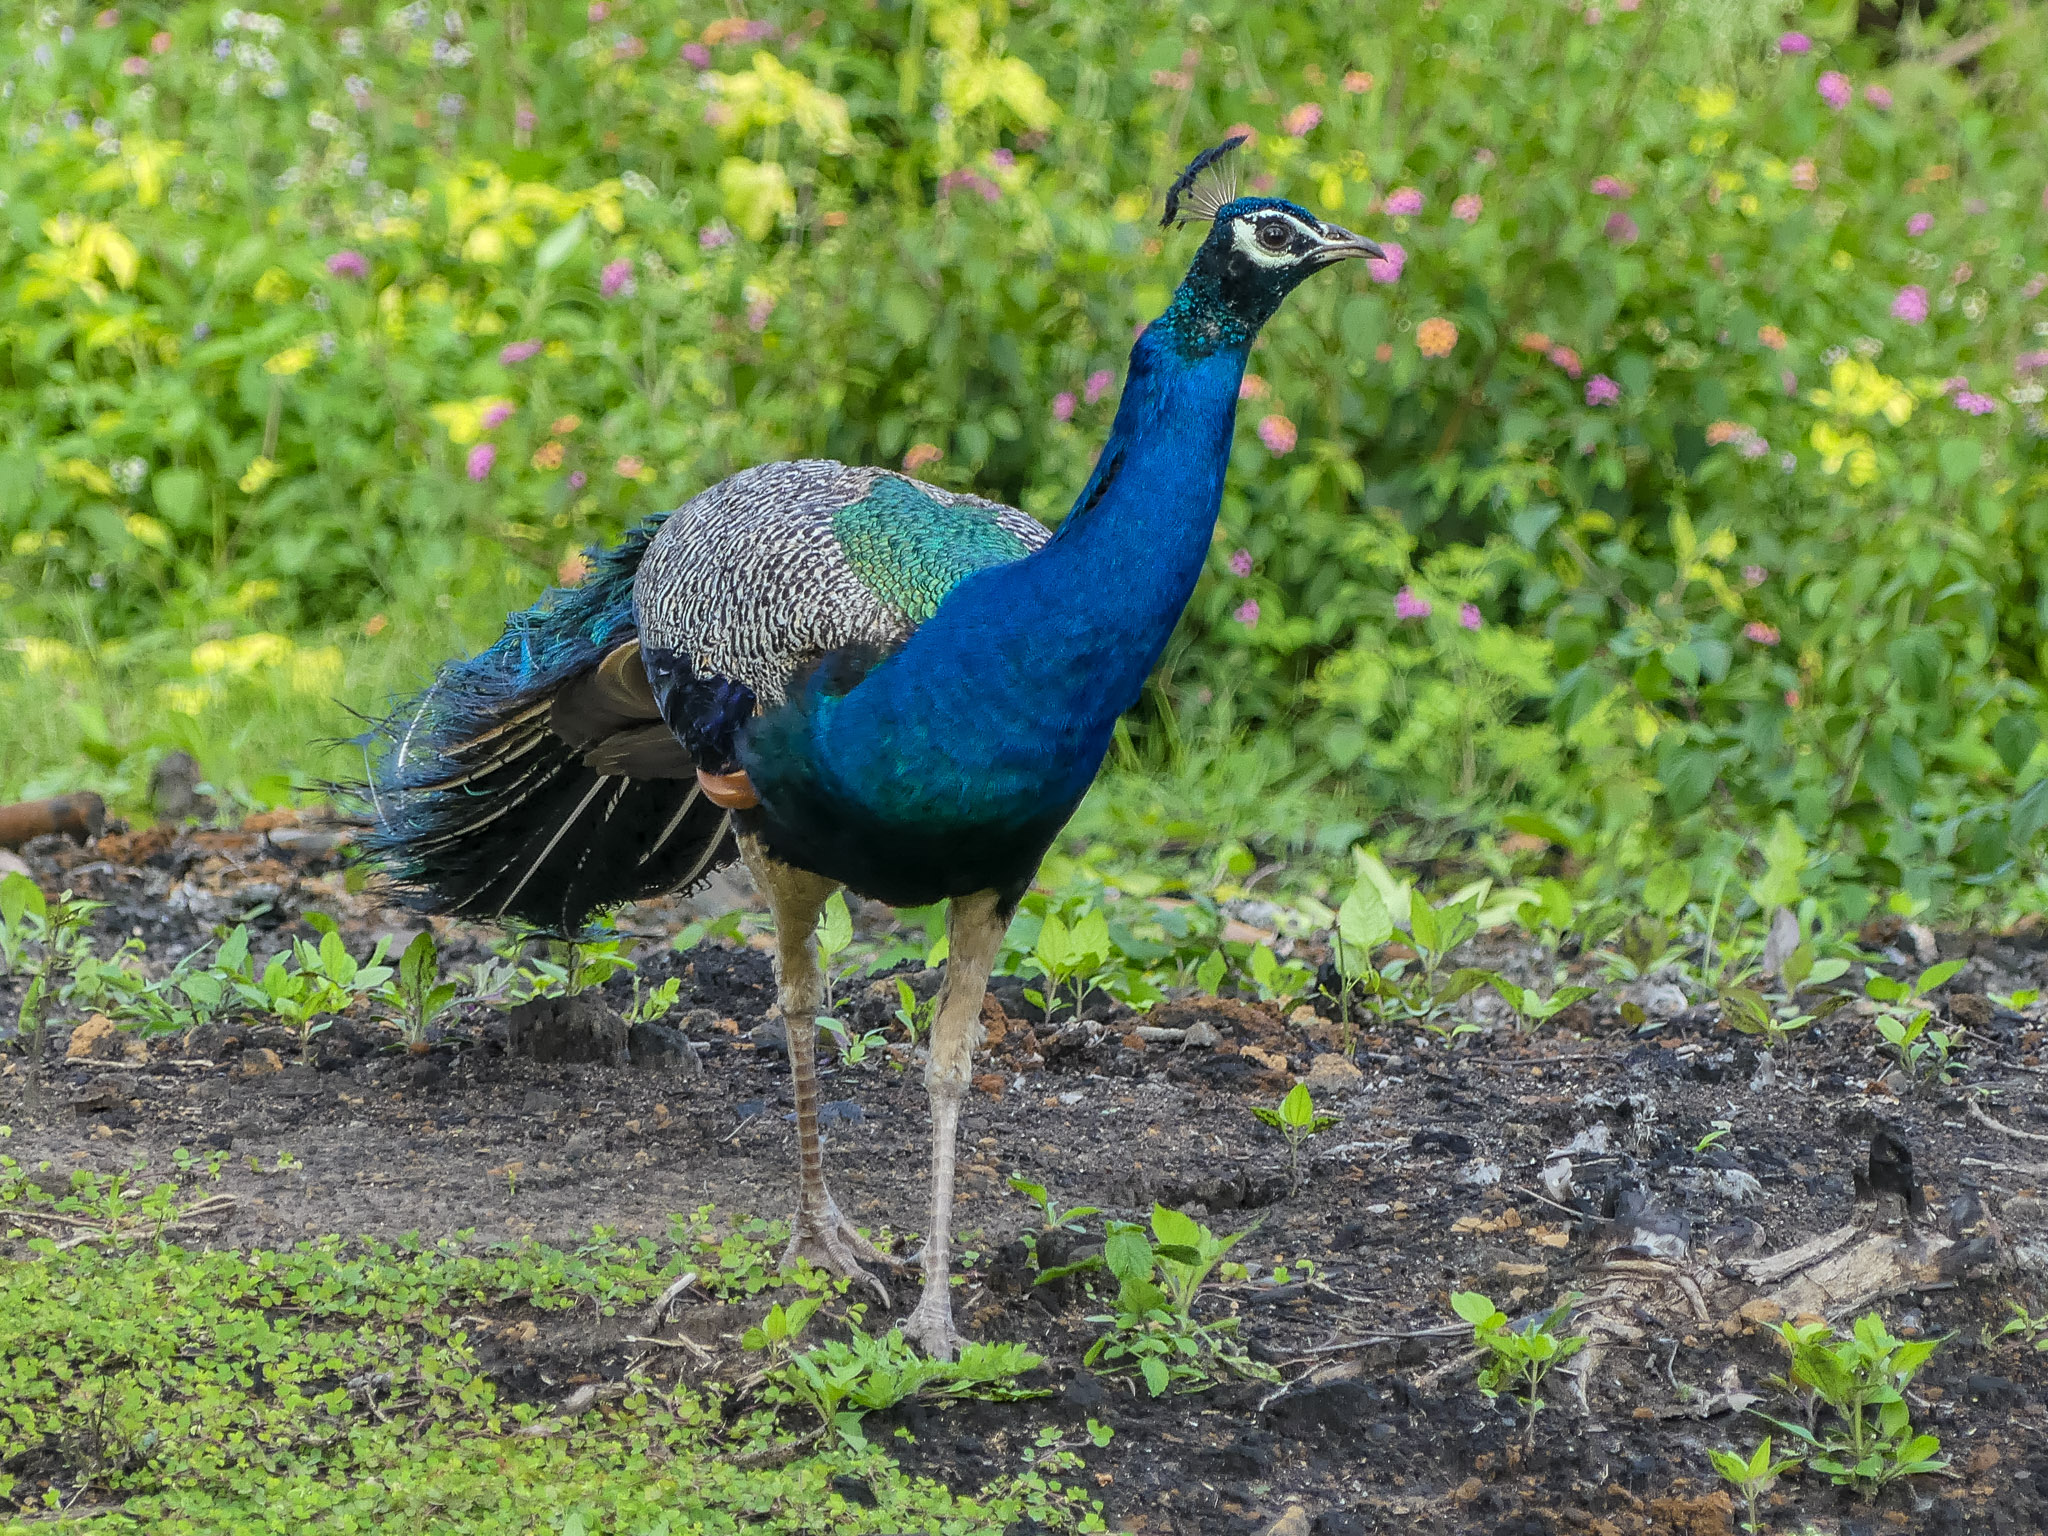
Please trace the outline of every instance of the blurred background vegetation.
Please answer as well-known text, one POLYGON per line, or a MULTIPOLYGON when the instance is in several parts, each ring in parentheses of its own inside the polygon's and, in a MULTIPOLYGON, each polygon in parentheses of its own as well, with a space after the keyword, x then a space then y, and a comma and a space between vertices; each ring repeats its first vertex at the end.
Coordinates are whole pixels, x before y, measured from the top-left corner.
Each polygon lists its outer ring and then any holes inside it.
POLYGON ((750 463, 805 454, 897 465, 1059 518, 1108 426, 1133 330, 1160 310, 1197 238, 1157 228, 1162 187, 1196 149, 1248 128, 1251 180, 1399 248, 1385 264, 1303 289, 1258 345, 1211 572, 1079 826, 1082 843, 1132 856, 1339 856, 1356 840, 1501 876, 1557 875, 1674 910, 1720 883, 1853 922, 1876 903, 2045 908, 2048 449, 2041 403, 2048 374, 2048 29, 2026 4, 1603 0, 1588 4, 874 0, 836 5, 329 3, 258 12, 183 4, 13 6, 0 57, 0 797, 92 786, 133 807, 165 751, 188 749, 228 798, 267 804, 348 765, 349 708, 371 710, 578 568, 578 550, 750 463))

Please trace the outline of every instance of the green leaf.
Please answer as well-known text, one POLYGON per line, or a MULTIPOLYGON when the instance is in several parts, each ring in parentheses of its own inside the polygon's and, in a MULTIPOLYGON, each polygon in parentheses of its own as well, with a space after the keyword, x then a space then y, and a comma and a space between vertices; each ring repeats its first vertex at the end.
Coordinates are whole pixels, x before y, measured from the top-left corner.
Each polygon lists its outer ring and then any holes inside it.
POLYGON ((1204 995, 1215 996, 1227 973, 1227 962, 1221 951, 1213 951, 1197 968, 1195 974, 1196 985, 1204 995))
POLYGON ((1658 916, 1668 918, 1678 914, 1692 895, 1692 876, 1688 867, 1676 861, 1666 861, 1656 866, 1645 880, 1644 903, 1648 910, 1658 916))
POLYGON ((1991 732, 1991 741, 1994 749, 2009 772, 2016 774, 2026 765, 2040 739, 2040 726, 2033 716, 2009 711, 1999 718, 1991 732))
POLYGON ((0 877, 0 923, 12 931, 19 928, 25 915, 33 913, 38 919, 47 919, 48 907, 46 899, 38 886, 27 876, 16 872, 0 877))
POLYGON ((1684 816, 1699 808, 1711 793, 1719 773, 1719 764, 1714 754, 1693 747, 1678 745, 1667 750, 1660 748, 1657 757, 1657 778, 1662 786, 1667 804, 1674 815, 1684 816))
POLYGON ((1315 1117, 1311 1094, 1304 1083, 1296 1083, 1285 1097, 1279 1111, 1281 1122, 1286 1126, 1298 1129, 1312 1125, 1315 1117))
POLYGON ((1959 973, 1966 962, 1962 960, 1952 960, 1939 963, 1922 972, 1913 985, 1914 995, 1924 995, 1935 990, 1959 973))
POLYGON ((1117 1223, 1105 1238, 1104 1259, 1112 1273, 1125 1284, 1150 1279, 1154 1268, 1152 1248, 1142 1229, 1130 1224, 1117 1223))
POLYGON ((1140 1361, 1140 1369, 1152 1397, 1157 1397, 1164 1393, 1170 1381, 1170 1374, 1164 1363, 1152 1356, 1147 1356, 1140 1361))
POLYGON ((1432 954, 1439 952, 1440 929, 1439 916, 1426 900, 1417 895, 1412 901, 1409 914, 1411 935, 1419 949, 1432 954))
POLYGON ((1450 1304, 1455 1314, 1481 1331, 1502 1326, 1506 1321, 1504 1314, 1500 1313, 1491 1299, 1482 1293, 1472 1292, 1453 1292, 1450 1298, 1450 1304))
POLYGON ((1393 919, 1378 891, 1369 880, 1359 879, 1339 908, 1337 929, 1345 945, 1356 952, 1354 964, 1366 962, 1372 951, 1388 941, 1395 930, 1393 919))
POLYGON ((1203 1236, 1202 1228, 1194 1219, 1181 1212, 1156 1204, 1152 1213, 1152 1230, 1158 1242, 1163 1245, 1175 1245, 1198 1250, 1203 1236))
POLYGON ((538 272, 544 274, 551 272, 562 265, 574 251, 587 229, 587 216, 579 211, 572 219, 549 234, 536 248, 535 265, 538 272))
POLYGON ((824 905, 817 931, 817 943, 822 956, 829 962, 845 949, 852 941, 852 925, 850 913, 843 892, 835 889, 824 905))

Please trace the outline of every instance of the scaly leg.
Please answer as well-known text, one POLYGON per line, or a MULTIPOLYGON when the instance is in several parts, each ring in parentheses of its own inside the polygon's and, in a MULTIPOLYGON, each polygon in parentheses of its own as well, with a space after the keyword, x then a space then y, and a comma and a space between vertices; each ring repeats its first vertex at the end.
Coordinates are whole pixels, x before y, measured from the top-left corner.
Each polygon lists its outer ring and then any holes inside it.
POLYGON ((887 1288, 865 1265, 894 1266, 842 1217, 825 1183, 818 1115, 815 1020, 822 1006, 824 988, 814 941, 817 919, 838 883, 771 859, 756 839, 742 835, 739 845, 755 882, 769 902, 776 926, 776 974, 792 1070, 800 1157, 799 1201, 784 1263, 799 1258, 873 1287, 887 1306, 887 1288))
POLYGON ((929 1040, 927 1083, 932 1108, 934 1157, 931 1216, 923 1256, 925 1280, 920 1301, 903 1326, 903 1334, 935 1358, 952 1359, 962 1342, 954 1326, 950 1285, 950 1221, 953 1205, 957 1131, 962 1107, 970 1082, 973 1050, 983 1037, 980 1015, 988 978, 1010 916, 996 892, 987 891, 952 900, 948 915, 948 959, 942 993, 929 1040))

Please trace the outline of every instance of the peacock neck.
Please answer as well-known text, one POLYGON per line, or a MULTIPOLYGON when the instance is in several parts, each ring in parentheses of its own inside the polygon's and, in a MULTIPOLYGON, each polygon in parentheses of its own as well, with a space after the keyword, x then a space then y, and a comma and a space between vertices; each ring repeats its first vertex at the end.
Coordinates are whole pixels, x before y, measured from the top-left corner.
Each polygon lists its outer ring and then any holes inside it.
POLYGON ((1051 576, 1090 630, 1115 646, 1129 665, 1116 669, 1132 698, 1164 646, 1199 577, 1218 514, 1247 352, 1236 345, 1195 352, 1187 347, 1171 311, 1137 340, 1112 430, 1072 511, 1049 542, 1027 562, 1039 579, 1051 576))

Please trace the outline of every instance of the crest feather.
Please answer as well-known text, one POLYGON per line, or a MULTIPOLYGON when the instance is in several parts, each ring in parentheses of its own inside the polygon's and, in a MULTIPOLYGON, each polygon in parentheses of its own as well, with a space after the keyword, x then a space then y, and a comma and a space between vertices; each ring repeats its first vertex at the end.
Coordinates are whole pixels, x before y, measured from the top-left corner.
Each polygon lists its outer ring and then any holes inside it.
POLYGON ((1237 196, 1236 161, 1221 163, 1230 152, 1246 142, 1246 135, 1236 135, 1196 156, 1167 191, 1161 228, 1193 220, 1212 220, 1217 210, 1237 196))

